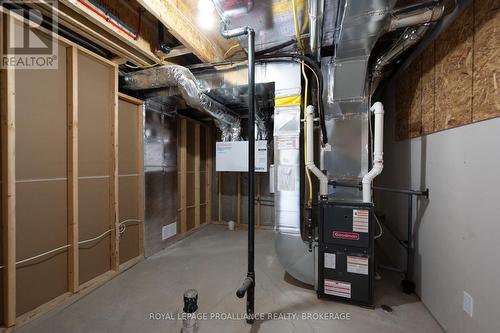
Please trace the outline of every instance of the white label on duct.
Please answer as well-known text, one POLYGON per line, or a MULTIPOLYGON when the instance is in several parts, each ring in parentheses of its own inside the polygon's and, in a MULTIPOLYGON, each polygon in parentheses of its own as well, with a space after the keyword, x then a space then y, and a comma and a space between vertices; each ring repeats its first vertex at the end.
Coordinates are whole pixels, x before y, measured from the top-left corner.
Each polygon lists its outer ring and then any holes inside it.
POLYGON ((283 150, 298 149, 299 147, 299 137, 297 136, 281 136, 277 137, 274 138, 277 142, 277 149, 279 150, 283 150))
MULTIPOLYGON (((216 142, 216 171, 237 172, 248 172, 248 141, 236 141, 234 142, 216 142)), ((255 142, 255 172, 267 172, 267 141, 263 140, 259 140, 255 142)))
POLYGON ((355 232, 359 232, 368 233, 369 229, 369 212, 368 210, 358 209, 354 209, 353 212, 353 231, 355 232))
POLYGON ((352 273, 360 274, 364 275, 368 275, 369 262, 368 258, 364 257, 351 256, 347 256, 347 272, 352 273))
POLYGON ((324 253, 324 267, 327 268, 332 269, 336 269, 336 255, 333 253, 324 253))
POLYGON ((324 293, 326 294, 347 298, 351 298, 351 283, 347 282, 333 280, 325 279, 324 282, 324 293))
POLYGON ((255 142, 255 172, 267 172, 267 141, 264 140, 260 140, 255 142))
POLYGON ((278 166, 278 186, 277 190, 280 191, 295 191, 295 176, 294 167, 282 166, 278 166))

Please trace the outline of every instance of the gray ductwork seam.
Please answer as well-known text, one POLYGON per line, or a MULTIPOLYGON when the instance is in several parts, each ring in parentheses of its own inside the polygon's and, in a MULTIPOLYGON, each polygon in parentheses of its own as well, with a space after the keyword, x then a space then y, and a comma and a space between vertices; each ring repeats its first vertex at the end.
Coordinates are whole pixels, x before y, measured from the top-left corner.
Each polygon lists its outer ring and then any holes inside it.
POLYGON ((164 65, 162 66, 142 70, 132 73, 126 74, 124 78, 124 88, 131 90, 142 90, 158 88, 165 88, 175 86, 179 89, 180 93, 187 105, 195 109, 205 112, 214 118, 216 126, 222 131, 222 141, 235 141, 240 139, 241 129, 239 117, 223 105, 214 100, 208 96, 200 89, 194 76, 187 68, 177 65, 164 65))

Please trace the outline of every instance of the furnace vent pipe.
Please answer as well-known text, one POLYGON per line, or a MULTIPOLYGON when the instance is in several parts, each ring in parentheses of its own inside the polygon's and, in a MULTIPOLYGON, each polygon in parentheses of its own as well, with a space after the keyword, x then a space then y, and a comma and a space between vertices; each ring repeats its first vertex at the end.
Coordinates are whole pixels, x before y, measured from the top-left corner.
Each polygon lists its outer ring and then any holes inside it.
POLYGON ((445 9, 444 1, 432 1, 423 3, 416 4, 396 9, 392 12, 387 31, 393 31, 401 28, 425 24, 437 21, 442 17, 445 9))
POLYGON ((324 8, 324 0, 309 0, 308 2, 309 14, 309 27, 310 33, 309 40, 312 57, 315 61, 320 62, 321 58, 320 54, 322 33, 323 18, 324 8))
POLYGON ((317 177, 320 183, 320 188, 319 193, 321 198, 324 199, 328 196, 328 178, 314 163, 314 106, 310 105, 306 109, 306 148, 307 151, 305 164, 308 169, 317 177))
POLYGON ((363 201, 368 203, 372 202, 372 197, 371 188, 373 180, 376 177, 382 172, 383 168, 383 134, 384 127, 383 123, 384 119, 384 110, 382 102, 376 102, 369 110, 374 113, 375 119, 374 142, 373 165, 371 170, 363 177, 362 182, 363 201))
POLYGON ((189 69, 178 65, 163 65, 126 74, 124 77, 124 88, 131 90, 144 90, 157 88, 176 87, 178 88, 182 97, 188 106, 206 113, 214 118, 216 126, 221 130, 223 141, 234 141, 239 140, 241 131, 240 122, 240 118, 229 109, 220 103, 207 96, 198 86, 196 79, 189 69))

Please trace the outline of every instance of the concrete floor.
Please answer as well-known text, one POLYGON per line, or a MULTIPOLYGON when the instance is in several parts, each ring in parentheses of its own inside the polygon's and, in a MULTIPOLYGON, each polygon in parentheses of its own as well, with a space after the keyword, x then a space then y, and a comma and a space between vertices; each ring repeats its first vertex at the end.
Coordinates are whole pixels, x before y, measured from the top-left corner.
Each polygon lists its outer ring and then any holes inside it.
MULTIPOLYGON (((157 320, 150 319, 150 313, 167 313, 175 316, 182 311, 182 295, 187 288, 196 288, 199 293, 199 312, 208 314, 221 313, 240 314, 245 312, 244 301, 236 298, 235 293, 246 271, 246 230, 228 231, 224 226, 208 225, 192 235, 140 263, 75 303, 63 306, 21 328, 15 332, 75 332, 180 332, 181 321, 167 319, 157 320)), ((369 309, 323 300, 318 300, 313 290, 305 288, 297 283, 290 283, 274 252, 274 231, 259 230, 256 234, 256 313, 295 313, 300 317, 304 313, 349 313, 350 320, 259 320, 252 327, 241 320, 204 320, 200 322, 199 332, 260 332, 301 332, 442 332, 440 327, 417 297, 402 294, 398 289, 399 279, 394 273, 382 272, 384 278, 376 283, 376 309, 369 309), (392 305, 393 313, 387 313, 380 308, 381 304, 392 305)))

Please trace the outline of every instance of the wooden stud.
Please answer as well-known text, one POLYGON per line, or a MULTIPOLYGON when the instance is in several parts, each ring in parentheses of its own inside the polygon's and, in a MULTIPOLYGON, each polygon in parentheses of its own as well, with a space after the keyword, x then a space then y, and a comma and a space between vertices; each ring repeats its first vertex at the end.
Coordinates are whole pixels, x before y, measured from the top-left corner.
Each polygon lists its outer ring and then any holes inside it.
POLYGON ((111 239, 110 243, 111 251, 111 268, 114 272, 119 270, 119 214, 118 197, 119 193, 118 184, 118 153, 119 149, 118 144, 119 127, 118 120, 118 69, 116 64, 112 73, 113 97, 111 117, 111 163, 110 186, 110 219, 111 239))
POLYGON ((144 110, 145 112, 144 105, 141 101, 141 103, 138 107, 137 137, 138 147, 137 171, 138 175, 138 196, 139 200, 138 205, 138 219, 143 222, 139 224, 139 255, 144 257, 144 239, 145 217, 145 189, 144 166, 144 110))
POLYGON ((184 12, 177 7, 183 3, 178 4, 172 0, 138 0, 139 3, 150 13, 168 28, 169 32, 180 41, 184 45, 192 50, 194 54, 200 58, 204 62, 211 62, 223 60, 224 51, 217 42, 208 38, 193 24, 194 19, 189 17, 189 13, 184 12))
POLYGON ((238 172, 237 177, 237 225, 240 225, 241 223, 241 174, 242 173, 238 172))
POLYGON ((206 150, 205 156, 206 160, 206 175, 205 179, 206 185, 205 189, 206 191, 206 208, 205 206, 206 212, 206 223, 211 222, 212 216, 211 218, 212 210, 212 142, 213 128, 210 126, 208 126, 205 131, 205 136, 206 136, 205 140, 206 150))
POLYGON ((180 233, 184 235, 187 231, 187 171, 187 120, 184 118, 178 118, 178 186, 179 213, 180 225, 180 233))
POLYGON ((68 179, 67 186, 68 222, 67 231, 68 244, 71 246, 68 249, 68 287, 70 292, 74 293, 78 292, 79 286, 79 224, 78 187, 78 68, 77 64, 78 56, 78 51, 76 47, 71 46, 66 49, 67 65, 67 118, 68 122, 67 143, 67 175, 68 179))
POLYGON ((223 176, 223 172, 219 172, 218 175, 218 223, 221 224, 222 224, 222 190, 223 176))
POLYGON ((200 223, 200 203, 201 197, 200 192, 201 188, 200 183, 201 178, 200 171, 200 124, 195 122, 194 144, 194 186, 195 204, 194 202, 195 208, 195 228, 199 227, 200 223))
MULTIPOLYGON (((3 257, 3 279, 4 313, 4 322, 7 327, 13 326, 16 321, 16 189, 15 182, 16 178, 15 173, 15 69, 1 69, 1 99, 2 155, 2 189, 3 257)), ((9 25, 7 22, 8 18, 4 15, 2 30, 4 41, 9 37, 9 25)))
POLYGON ((165 59, 167 59, 182 56, 187 54, 191 54, 193 53, 192 50, 184 46, 179 46, 172 48, 172 49, 165 57, 165 59))

